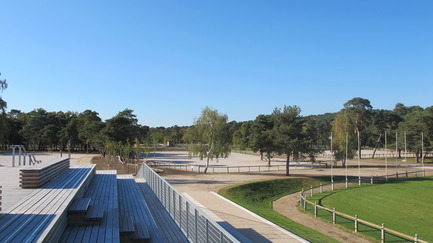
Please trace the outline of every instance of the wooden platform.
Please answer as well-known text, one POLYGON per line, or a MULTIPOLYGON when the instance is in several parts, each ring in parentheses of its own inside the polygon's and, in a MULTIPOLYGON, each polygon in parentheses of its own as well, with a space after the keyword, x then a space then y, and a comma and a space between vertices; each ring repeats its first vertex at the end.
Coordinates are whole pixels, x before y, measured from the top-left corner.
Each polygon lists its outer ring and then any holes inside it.
POLYGON ((137 178, 136 181, 141 193, 145 200, 156 223, 158 228, 161 229, 160 232, 165 242, 189 242, 185 235, 178 226, 162 204, 143 178, 137 178))
POLYGON ((102 220, 101 220, 100 224, 76 226, 71 225, 67 226, 59 242, 115 242, 120 242, 119 226, 118 193, 116 175, 116 171, 111 170, 109 171, 100 171, 98 170, 90 186, 83 196, 83 198, 91 198, 89 207, 101 207, 104 211, 102 220))
POLYGON ((148 206, 143 198, 137 185, 132 175, 118 175, 119 205, 121 228, 123 228, 123 233, 122 242, 149 242, 150 238, 154 242, 164 242, 161 235, 165 228, 159 230, 152 215, 149 210, 148 206))
POLYGON ((20 242, 25 240, 27 242, 56 242, 60 237, 67 224, 67 219, 66 210, 71 204, 73 199, 82 195, 89 185, 95 171, 95 165, 83 165, 69 170, 55 179, 46 184, 40 189, 33 191, 30 195, 7 210, 0 215, 0 242, 20 242))
POLYGON ((39 188, 60 175, 64 173, 69 169, 70 165, 70 158, 59 158, 57 159, 51 160, 43 163, 21 169, 20 178, 20 184, 21 188, 39 188))

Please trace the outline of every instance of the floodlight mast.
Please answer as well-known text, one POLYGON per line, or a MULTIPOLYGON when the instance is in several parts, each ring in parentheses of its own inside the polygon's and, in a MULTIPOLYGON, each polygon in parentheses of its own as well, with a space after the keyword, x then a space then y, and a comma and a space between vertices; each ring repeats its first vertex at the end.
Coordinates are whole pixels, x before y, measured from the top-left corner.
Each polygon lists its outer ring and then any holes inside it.
POLYGON ((346 174, 346 189, 348 186, 348 174, 347 176, 348 172, 348 134, 346 131, 346 145, 345 158, 346 174))
POLYGON ((359 187, 361 184, 361 180, 360 165, 361 154, 360 156, 361 153, 360 150, 361 152, 360 147, 360 135, 358 130, 357 132, 358 148, 358 173, 359 187))
POLYGON ((385 130, 385 167, 386 177, 385 175, 386 181, 388 181, 388 173, 387 158, 387 133, 385 130))
POLYGON ((331 152, 330 150, 331 154, 331 184, 332 190, 334 190, 334 186, 333 173, 333 135, 331 131, 331 144, 330 148, 331 146, 331 152))
POLYGON ((422 166, 423 176, 425 176, 424 160, 424 140, 423 131, 421 134, 421 158, 422 166))

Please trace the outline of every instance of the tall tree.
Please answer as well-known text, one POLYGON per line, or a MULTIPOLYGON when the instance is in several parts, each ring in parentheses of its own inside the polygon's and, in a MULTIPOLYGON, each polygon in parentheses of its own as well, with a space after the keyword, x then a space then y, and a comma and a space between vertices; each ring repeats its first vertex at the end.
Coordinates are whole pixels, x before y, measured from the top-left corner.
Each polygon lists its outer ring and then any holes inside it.
POLYGON ((267 154, 266 155, 269 167, 271 164, 271 160, 273 153, 278 152, 279 147, 276 142, 276 131, 272 128, 274 128, 274 121, 271 115, 258 115, 254 121, 251 127, 251 138, 250 140, 252 148, 254 152, 260 152, 261 159, 263 160, 263 154, 267 154))
MULTIPOLYGON (((5 137, 7 133, 7 129, 6 112, 7 105, 6 101, 3 100, 1 94, 0 97, 0 144, 3 144, 5 137)), ((7 83, 6 79, 4 80, 0 80, 0 95, 7 87, 7 83)), ((1 76, 1 72, 0 74, 1 76)))
MULTIPOLYGON (((365 137, 363 137, 363 134, 364 130, 368 123, 370 118, 370 114, 373 107, 371 105, 369 100, 367 99, 362 98, 358 97, 355 97, 344 104, 344 109, 348 112, 349 116, 353 121, 355 125, 355 133, 359 133, 360 136, 362 141, 364 142, 368 139, 365 137)), ((359 155, 360 157, 361 155, 361 151, 358 151, 359 155)))
POLYGON ((97 112, 89 110, 85 110, 85 111, 79 114, 77 118, 78 128, 77 126, 78 132, 78 138, 85 142, 86 146, 86 153, 90 152, 89 151, 89 145, 93 143, 97 138, 98 135, 104 127, 105 125, 102 121, 97 112))
POLYGON ((206 106, 202 111, 200 116, 194 123, 194 128, 197 131, 193 133, 194 137, 194 143, 191 151, 191 155, 198 156, 202 160, 206 157, 206 167, 204 172, 206 173, 208 169, 210 160, 222 158, 226 158, 230 153, 231 138, 227 122, 228 118, 226 114, 221 114, 216 110, 212 109, 206 106))
POLYGON ((292 157, 297 161, 303 153, 308 153, 311 147, 304 131, 303 130, 303 121, 300 115, 301 109, 296 106, 284 106, 283 110, 275 108, 272 114, 272 118, 274 119, 274 129, 276 132, 276 138, 275 140, 279 149, 279 154, 285 154, 286 158, 286 175, 289 175, 289 168, 290 158, 292 157))
POLYGON ((354 157, 357 146, 357 139, 356 131, 354 121, 350 117, 348 111, 344 109, 338 113, 332 123, 332 135, 333 151, 330 152, 334 154, 336 160, 341 160, 344 167, 347 163, 346 158, 346 145, 347 147, 347 158, 350 159, 354 157))

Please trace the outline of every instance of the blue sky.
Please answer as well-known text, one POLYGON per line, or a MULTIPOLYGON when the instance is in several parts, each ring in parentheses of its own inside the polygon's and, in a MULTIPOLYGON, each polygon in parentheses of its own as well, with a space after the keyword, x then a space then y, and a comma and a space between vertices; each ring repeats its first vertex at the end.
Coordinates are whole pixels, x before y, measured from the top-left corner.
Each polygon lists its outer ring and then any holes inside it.
POLYGON ((252 1, 241 0, 201 1, 133 1, 43 1, 0 1, 0 79, 7 79, 9 86, 1 95, 8 103, 8 109, 17 109, 27 112, 41 107, 49 111, 72 111, 81 112, 87 109, 97 111, 104 120, 110 118, 126 108, 133 109, 141 124, 151 126, 191 125, 202 109, 208 106, 227 114, 230 120, 242 121, 255 119, 258 114, 270 114, 274 108, 297 104, 302 110, 302 115, 319 114, 339 111, 345 102, 354 97, 368 98, 375 109, 392 109, 399 101, 407 106, 418 105, 424 107, 433 106, 433 1, 407 0, 252 1))

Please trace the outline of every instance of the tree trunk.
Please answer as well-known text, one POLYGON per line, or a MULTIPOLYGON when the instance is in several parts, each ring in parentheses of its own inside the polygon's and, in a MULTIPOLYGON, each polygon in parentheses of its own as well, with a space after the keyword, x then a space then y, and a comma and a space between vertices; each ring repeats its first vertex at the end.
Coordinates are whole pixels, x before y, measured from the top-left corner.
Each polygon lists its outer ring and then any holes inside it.
POLYGON ((271 165, 271 153, 268 152, 267 155, 268 163, 268 167, 272 166, 271 165))
POLYGON ((289 166, 290 159, 290 155, 287 155, 286 160, 286 176, 289 176, 290 175, 289 166))
POLYGON ((209 162, 210 158, 208 157, 207 156, 206 166, 204 172, 206 175, 209 166, 209 162))
POLYGON ((381 133, 378 139, 374 148, 374 149, 372 156, 372 160, 374 157, 378 147, 381 140, 382 135, 381 133))

